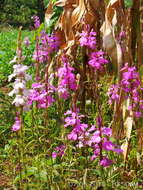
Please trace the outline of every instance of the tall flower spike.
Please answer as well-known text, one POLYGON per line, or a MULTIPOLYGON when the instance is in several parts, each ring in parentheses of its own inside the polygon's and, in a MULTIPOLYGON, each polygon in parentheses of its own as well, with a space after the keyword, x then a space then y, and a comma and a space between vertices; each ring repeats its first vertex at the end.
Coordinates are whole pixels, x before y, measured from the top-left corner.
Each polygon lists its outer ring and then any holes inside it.
POLYGON ((75 68, 71 67, 66 57, 63 56, 62 58, 63 64, 63 66, 58 69, 58 76, 59 80, 58 87, 58 92, 60 96, 61 97, 65 99, 67 99, 69 96, 69 90, 74 90, 74 92, 77 88, 76 78, 74 72, 73 74, 74 69, 75 68))

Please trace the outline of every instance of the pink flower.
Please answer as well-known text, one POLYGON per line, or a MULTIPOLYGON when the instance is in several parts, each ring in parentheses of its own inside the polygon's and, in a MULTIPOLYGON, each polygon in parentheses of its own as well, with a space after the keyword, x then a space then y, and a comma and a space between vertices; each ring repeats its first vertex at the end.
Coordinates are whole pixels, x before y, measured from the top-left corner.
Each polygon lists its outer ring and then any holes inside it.
POLYGON ((122 153, 123 151, 123 150, 119 148, 114 148, 116 149, 112 150, 118 154, 122 153))
POLYGON ((79 40, 81 46, 85 46, 91 48, 91 49, 95 49, 96 45, 96 34, 95 31, 94 33, 92 29, 89 33, 89 29, 86 30, 88 31, 82 31, 81 35, 80 33, 81 38, 79 40))
POLYGON ((33 54, 33 59, 38 62, 41 63, 47 62, 49 58, 50 54, 58 50, 59 46, 60 43, 58 38, 55 34, 51 34, 51 36, 49 36, 44 30, 43 32, 42 30, 41 35, 38 39, 38 44, 37 42, 35 50, 33 54))
POLYGON ((38 16, 34 15, 32 18, 34 22, 34 25, 36 29, 40 27, 40 20, 38 16))
POLYGON ((64 155, 66 147, 65 145, 59 145, 61 146, 57 146, 54 151, 53 153, 52 151, 52 158, 56 158, 58 155, 60 157, 64 155))
POLYGON ((68 134, 68 138, 69 140, 73 140, 73 141, 77 140, 78 136, 77 137, 77 132, 76 134, 73 130, 72 132, 68 134))
POLYGON ((105 157, 100 161, 100 165, 104 167, 106 167, 110 166, 113 162, 114 161, 110 160, 106 157, 105 157))
POLYGON ((102 145, 105 150, 109 151, 113 151, 114 149, 114 144, 110 141, 106 141, 105 143, 104 141, 102 145))
POLYGON ((142 115, 142 114, 140 111, 136 111, 135 110, 134 115, 136 118, 140 118, 142 115))
POLYGON ((90 141, 93 143, 100 143, 101 142, 101 138, 99 134, 101 132, 97 131, 91 136, 90 141))
POLYGON ((24 38, 24 43, 27 48, 30 44, 29 38, 27 37, 24 38))
POLYGON ((103 58, 104 52, 100 51, 96 52, 91 53, 90 59, 88 63, 90 66, 97 70, 101 70, 100 71, 102 70, 104 65, 108 63, 108 59, 107 61, 104 57, 103 58))
POLYGON ((70 96, 69 90, 74 90, 74 92, 77 88, 76 79, 74 72, 73 74, 74 69, 75 68, 71 67, 68 61, 66 56, 63 56, 62 58, 63 64, 63 66, 58 69, 58 74, 57 72, 59 80, 57 91, 58 89, 58 93, 61 98, 66 99, 70 96))
POLYGON ((35 102, 39 103, 37 104, 38 108, 46 108, 52 105, 53 102, 55 102, 55 100, 52 96, 52 93, 54 90, 53 86, 49 85, 49 88, 47 93, 44 86, 45 85, 43 85, 39 83, 33 83, 32 85, 33 89, 31 89, 30 94, 28 98, 28 102, 30 105, 34 102, 35 102))
POLYGON ((15 117, 15 122, 13 126, 12 127, 12 131, 15 131, 13 132, 20 130, 21 126, 20 119, 17 117, 15 117))
POLYGON ((56 158, 58 154, 57 152, 52 152, 52 158, 56 158))
POLYGON ((114 102, 118 102, 120 97, 119 94, 119 87, 120 89, 119 85, 115 84, 111 85, 111 86, 108 90, 107 94, 109 97, 109 104, 112 104, 114 102))
POLYGON ((110 137, 111 137, 112 133, 112 129, 108 127, 103 127, 102 130, 102 134, 106 135, 110 137))

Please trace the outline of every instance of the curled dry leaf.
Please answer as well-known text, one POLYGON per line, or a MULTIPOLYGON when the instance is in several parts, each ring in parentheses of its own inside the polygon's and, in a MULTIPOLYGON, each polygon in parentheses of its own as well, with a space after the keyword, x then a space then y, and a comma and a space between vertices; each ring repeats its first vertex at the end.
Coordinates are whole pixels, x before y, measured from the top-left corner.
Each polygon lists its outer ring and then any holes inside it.
POLYGON ((55 4, 55 6, 63 7, 67 4, 65 3, 69 0, 58 0, 55 4))
POLYGON ((79 3, 75 9, 73 10, 71 20, 72 26, 74 26, 81 21, 82 18, 86 10, 86 8, 85 4, 83 0, 79 0, 79 3))
POLYGON ((120 44, 117 41, 115 37, 115 29, 117 22, 117 11, 116 9, 119 5, 119 0, 111 0, 108 5, 106 9, 105 17, 105 21, 102 26, 101 29, 101 30, 103 37, 103 47, 107 52, 108 54, 111 58, 113 63, 113 67, 115 70, 115 72, 119 72, 120 66, 122 62, 122 52, 120 44))
POLYGON ((124 116, 123 114, 124 124, 125 138, 125 142, 122 144, 121 149, 123 150, 124 162, 126 162, 128 153, 129 143, 131 136, 132 129, 133 125, 133 115, 132 111, 128 111, 127 109, 130 101, 131 100, 127 99, 126 106, 124 104, 123 111, 124 116))
POLYGON ((53 5, 52 1, 50 1, 46 10, 45 15, 45 21, 48 26, 51 18, 52 18, 53 14, 53 7, 54 3, 53 5))

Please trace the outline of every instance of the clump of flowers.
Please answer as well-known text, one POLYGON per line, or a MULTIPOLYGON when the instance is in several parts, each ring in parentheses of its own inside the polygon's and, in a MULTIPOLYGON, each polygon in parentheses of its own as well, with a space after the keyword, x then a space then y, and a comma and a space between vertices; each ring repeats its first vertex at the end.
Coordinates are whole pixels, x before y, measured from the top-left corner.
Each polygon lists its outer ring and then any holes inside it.
POLYGON ((22 106, 26 111, 29 107, 27 103, 28 99, 29 91, 26 86, 27 81, 31 80, 31 76, 30 75, 26 73, 26 71, 28 68, 29 67, 21 64, 17 64, 13 66, 14 71, 13 72, 9 77, 9 81, 11 81, 15 76, 15 81, 13 85, 13 89, 9 94, 9 96, 11 96, 15 95, 15 97, 12 103, 17 107, 18 107, 22 106))
POLYGON ((109 103, 112 104, 115 100, 117 103, 120 97, 119 90, 120 88, 122 92, 124 100, 128 99, 129 97, 130 101, 130 104, 128 108, 128 109, 133 111, 135 117, 139 117, 138 118, 142 116, 142 112, 141 111, 139 111, 143 109, 143 105, 142 94, 143 89, 141 86, 141 82, 139 74, 136 70, 136 67, 129 67, 127 62, 127 64, 121 69, 121 79, 120 83, 116 85, 112 85, 110 89, 108 90, 108 94, 110 98, 109 99, 109 103))
POLYGON ((99 51, 95 52, 91 53, 91 54, 88 64, 93 68, 96 70, 100 70, 99 71, 103 70, 104 65, 108 63, 108 60, 107 60, 103 57, 104 53, 103 51, 99 51))
MULTIPOLYGON (((112 143, 113 142, 109 139, 112 135, 112 131, 111 128, 103 126, 101 122, 97 122, 97 128, 95 125, 89 126, 88 124, 82 123, 81 119, 85 116, 79 114, 78 112, 74 112, 70 110, 63 114, 67 117, 65 119, 65 123, 64 127, 71 127, 71 131, 67 136, 68 140, 72 140, 72 141, 76 142, 76 146, 79 148, 86 147, 91 147, 93 151, 93 155, 89 158, 92 160, 97 159, 95 158, 100 158, 100 165, 106 167, 112 164, 112 160, 109 160, 106 154, 106 152, 111 151, 118 153, 121 153, 122 151, 116 144, 112 143)), ((102 119, 97 119, 100 120, 102 119)))
POLYGON ((88 26, 86 31, 82 31, 82 33, 80 33, 80 37, 79 42, 80 42, 80 46, 83 47, 83 46, 88 47, 92 49, 95 49, 96 45, 96 32, 92 31, 94 30, 89 31, 89 27, 88 26))
POLYGON ((30 42, 28 37, 25 37, 24 40, 24 44, 27 48, 30 44, 30 42))
POLYGON ((36 15, 35 14, 32 18, 34 22, 34 26, 36 29, 40 27, 40 20, 38 16, 36 15))
POLYGON ((60 96, 61 97, 65 99, 67 99, 69 96, 69 90, 71 90, 75 91, 77 89, 76 78, 74 72, 73 74, 74 68, 70 66, 70 63, 69 63, 67 58, 64 55, 62 59, 63 63, 63 66, 58 69, 58 73, 57 73, 59 81, 57 91, 58 89, 58 92, 60 96))
POLYGON ((47 32, 43 31, 42 31, 40 36, 38 37, 37 38, 37 42, 35 52, 34 50, 33 58, 36 62, 43 63, 48 61, 49 57, 53 52, 57 51, 60 43, 59 39, 55 34, 51 34, 51 36, 45 33, 47 32))
MULTIPOLYGON (((95 70, 97 70, 102 71, 104 67, 104 65, 108 63, 108 60, 104 58, 104 52, 102 51, 95 51, 97 52, 93 52, 90 54, 88 64, 95 70)), ((87 25, 87 31, 81 31, 83 32, 79 35, 81 36, 79 40, 81 48, 82 46, 87 47, 92 50, 94 50, 96 47, 96 34, 93 30, 89 31, 89 27, 87 25)))
POLYGON ((115 84, 111 85, 111 86, 108 90, 107 94, 109 97, 109 104, 112 104, 114 102, 118 102, 120 97, 119 94, 120 86, 118 84, 115 84))
POLYGON ((62 157, 65 153, 66 146, 64 145, 59 145, 61 146, 57 146, 52 153, 52 158, 54 158, 54 159, 58 157, 62 157))
POLYGON ((15 131, 13 132, 20 130, 21 126, 20 118, 18 117, 19 116, 15 117, 15 122, 12 127, 12 131, 15 131))
POLYGON ((28 98, 29 102, 28 100, 29 105, 32 105, 33 102, 37 102, 37 107, 40 108, 46 108, 52 105, 52 104, 55 100, 53 99, 52 94, 54 92, 55 88, 53 86, 49 85, 48 93, 47 91, 46 93, 45 86, 43 84, 37 83, 33 83, 32 85, 32 89, 30 90, 30 94, 28 98))

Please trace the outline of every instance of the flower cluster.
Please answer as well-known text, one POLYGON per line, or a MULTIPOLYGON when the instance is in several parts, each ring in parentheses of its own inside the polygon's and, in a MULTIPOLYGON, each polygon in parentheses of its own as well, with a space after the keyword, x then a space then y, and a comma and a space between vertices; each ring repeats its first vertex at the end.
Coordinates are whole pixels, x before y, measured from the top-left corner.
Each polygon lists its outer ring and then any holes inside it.
POLYGON ((60 42, 58 38, 55 34, 52 34, 50 37, 49 35, 44 32, 46 31, 42 31, 41 34, 37 40, 38 43, 36 44, 36 48, 33 55, 33 59, 37 62, 42 63, 47 62, 49 58, 49 55, 55 51, 57 51, 59 46, 60 42))
POLYGON ((35 14, 32 18, 34 22, 34 26, 36 29, 40 27, 40 20, 38 16, 36 15, 35 14))
POLYGON ((66 146, 65 145, 61 145, 57 147, 56 147, 52 153, 52 158, 61 157, 64 155, 66 146))
POLYGON ((19 117, 15 117, 15 122, 12 127, 12 131, 14 131, 14 132, 19 130, 21 128, 21 124, 20 119, 19 117))
POLYGON ((46 108, 50 106, 55 100, 52 98, 51 94, 54 92, 55 88, 53 86, 49 85, 48 93, 47 91, 46 93, 45 86, 39 83, 33 83, 32 85, 32 89, 30 90, 30 94, 28 98, 29 101, 28 102, 30 106, 33 102, 37 102, 37 107, 40 108, 46 108))
POLYGON ((120 88, 118 84, 115 84, 111 85, 111 86, 108 90, 107 94, 109 97, 109 104, 112 104, 114 102, 118 102, 120 97, 119 94, 119 90, 120 88))
POLYGON ((11 81, 11 79, 15 77, 15 81, 13 85, 13 89, 9 94, 9 96, 13 96, 15 93, 15 98, 12 103, 15 104, 16 107, 18 107, 22 106, 25 110, 29 109, 29 105, 27 103, 28 99, 29 91, 26 87, 26 85, 27 81, 31 80, 31 76, 25 72, 29 68, 26 66, 21 64, 17 64, 13 66, 14 71, 12 72, 14 73, 9 76, 9 81, 11 81))
MULTIPOLYGON (((99 70, 99 71, 103 70, 104 66, 104 65, 108 63, 108 60, 107 60, 103 57, 104 53, 103 51, 95 51, 97 52, 92 52, 90 55, 88 63, 94 70, 99 70)), ((92 29, 89 33, 89 29, 85 32, 86 31, 81 31, 83 32, 79 35, 81 36, 79 40, 80 44, 80 46, 84 46, 90 48, 88 49, 94 50, 96 47, 96 34, 92 29)))
POLYGON ((82 33, 80 35, 80 40, 79 38, 80 46, 84 46, 88 47, 92 49, 95 49, 96 45, 96 34, 92 29, 91 31, 87 30, 88 31, 82 31, 82 33))
POLYGON ((63 64, 63 66, 58 69, 58 73, 57 74, 59 79, 58 88, 58 92, 60 96, 61 97, 65 99, 67 99, 69 96, 69 91, 67 90, 74 90, 74 92, 77 88, 76 80, 75 75, 73 72, 74 70, 74 68, 70 66, 70 65, 66 57, 64 57, 62 58, 63 64))
POLYGON ((24 40, 24 44, 27 48, 30 44, 30 42, 28 37, 25 37, 24 40))
POLYGON ((120 88, 124 95, 124 100, 128 99, 129 97, 130 101, 130 104, 128 108, 128 109, 133 111, 135 117, 140 117, 142 116, 142 112, 139 110, 143 110, 143 104, 142 95, 143 89, 141 86, 141 82, 139 74, 136 70, 136 67, 129 67, 128 64, 124 64, 126 65, 121 69, 122 77, 120 83, 117 85, 112 85, 108 92, 108 94, 110 97, 109 102, 110 104, 114 102, 114 101, 118 101, 120 96, 119 94, 119 90, 120 88))
MULTIPOLYGON (((95 125, 89 126, 86 124, 81 122, 81 118, 85 116, 81 115, 79 115, 78 112, 73 112, 70 110, 65 113, 66 116, 65 121, 65 127, 72 127, 72 129, 70 133, 69 133, 67 137, 68 139, 76 142, 77 144, 75 145, 79 148, 87 146, 92 148, 93 152, 93 155, 91 156, 91 160, 93 160, 98 157, 100 157, 100 152, 104 150, 105 151, 112 151, 117 153, 121 153, 122 151, 116 144, 112 143, 109 139, 110 138, 112 134, 112 130, 110 128, 103 126, 98 126, 96 127, 95 125)), ((113 161, 109 160, 107 156, 103 156, 103 157, 100 161, 100 163, 101 165, 106 167, 110 165, 112 162, 113 161)))
POLYGON ((108 60, 107 60, 103 57, 104 53, 103 51, 99 51, 91 53, 90 59, 88 63, 90 66, 96 70, 102 71, 100 70, 102 70, 104 65, 108 63, 108 60))

